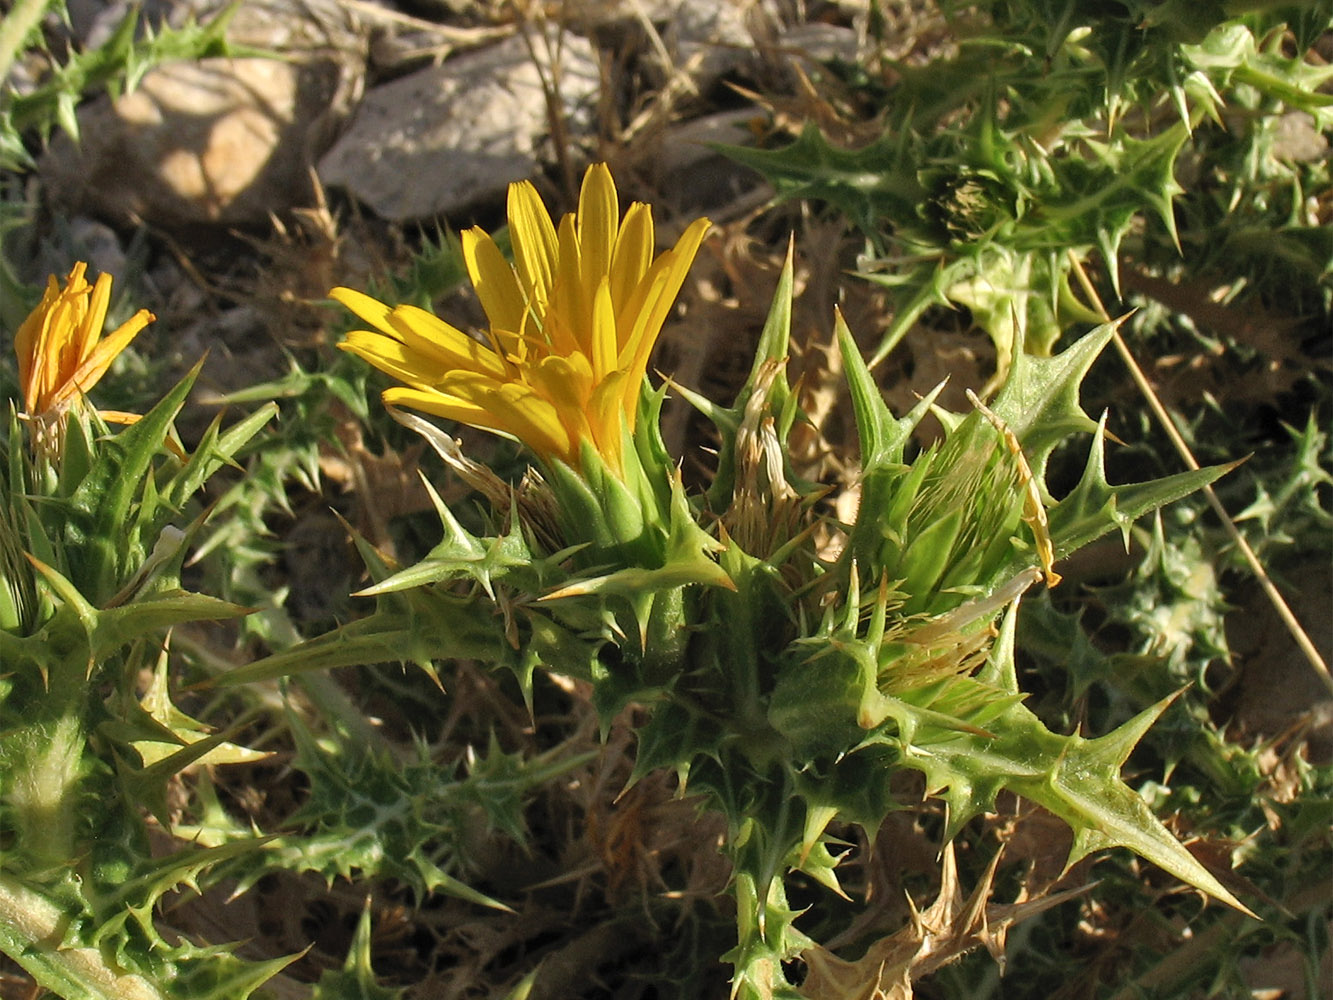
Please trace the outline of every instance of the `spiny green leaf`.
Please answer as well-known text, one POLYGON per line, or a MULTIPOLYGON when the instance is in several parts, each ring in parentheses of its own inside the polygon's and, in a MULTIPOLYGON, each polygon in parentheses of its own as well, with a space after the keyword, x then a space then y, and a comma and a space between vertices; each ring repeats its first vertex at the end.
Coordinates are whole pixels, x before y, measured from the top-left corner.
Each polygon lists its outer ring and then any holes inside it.
POLYGON ((173 626, 190 622, 217 621, 244 616, 252 610, 210 596, 179 590, 171 590, 140 596, 127 605, 97 611, 91 639, 95 655, 102 656, 132 640, 155 634, 173 626))
POLYGON ((404 990, 381 987, 376 982, 371 963, 371 912, 369 897, 361 913, 348 953, 341 970, 325 970, 311 992, 311 1000, 397 1000, 404 995, 404 990))
POLYGON ((1126 535, 1137 518, 1194 492, 1236 467, 1240 462, 1183 472, 1154 481, 1111 487, 1105 477, 1105 416, 1094 437, 1083 476, 1074 490, 1048 510, 1049 527, 1057 558, 1063 558, 1116 527, 1126 535))
POLYGON ((807 124, 795 142, 780 150, 758 150, 748 147, 719 145, 715 147, 730 157, 757 170, 773 184, 780 199, 805 198, 833 203, 872 239, 878 239, 884 220, 912 219, 925 194, 910 165, 905 162, 903 139, 887 134, 859 150, 843 150, 830 145, 813 123, 807 124))
POLYGON ((493 581, 504 577, 512 570, 522 567, 532 567, 536 561, 524 537, 521 519, 512 511, 510 531, 504 537, 480 538, 469 533, 459 522, 429 483, 424 483, 442 523, 445 536, 420 562, 378 581, 372 586, 361 591, 359 596, 374 596, 468 577, 479 583, 490 598, 494 600, 493 581))
POLYGON ((1098 326, 1055 357, 1041 358, 1022 351, 1014 357, 1008 376, 990 407, 1017 437, 1034 475, 1044 487, 1044 473, 1051 451, 1072 434, 1093 432, 1098 426, 1079 406, 1080 385, 1086 373, 1114 334, 1121 320, 1098 326))
POLYGON ((175 969, 169 976, 169 996, 174 1000, 246 1000, 258 989, 298 958, 300 954, 279 957, 262 961, 247 961, 234 955, 235 944, 206 947, 181 946, 182 957, 177 960, 175 969))
POLYGON ((79 558, 71 566, 71 573, 95 604, 109 599, 120 586, 124 562, 142 542, 130 512, 155 459, 161 455, 173 424, 201 368, 198 364, 141 419, 118 434, 99 441, 94 462, 75 488, 70 501, 76 516, 67 523, 66 544, 73 546, 79 558))
POLYGON ((785 890, 780 879, 761 889, 752 875, 742 871, 735 876, 733 890, 736 896, 739 938, 737 946, 722 956, 722 960, 731 962, 734 968, 731 996, 732 1000, 799 1000, 800 995, 786 978, 782 965, 814 943, 792 925, 799 914, 788 905, 785 890))
POLYGON ((508 664, 515 656, 504 636, 502 624, 497 617, 479 616, 471 600, 431 592, 413 593, 407 608, 380 611, 286 650, 222 674, 211 683, 221 687, 249 684, 316 670, 330 670, 338 667, 391 662, 411 663, 429 671, 433 660, 450 658, 473 659, 492 664, 508 664))
MULTIPOLYGON (((903 763, 926 773, 931 790, 940 793, 950 807, 950 831, 956 831, 969 817, 993 805, 995 794, 1003 787, 1039 804, 1065 820, 1076 833, 1070 864, 1093 850, 1111 846, 1125 846, 1187 883, 1244 912, 1249 912, 1162 826, 1144 801, 1121 781, 1119 771, 1128 754, 1166 705, 1154 706, 1104 737, 1097 739, 1052 734, 1023 704, 1013 703, 988 723, 990 737, 961 731, 943 731, 928 722, 918 726, 904 749, 903 763)), ((1016 608, 1004 620, 1002 639, 994 648, 989 672, 997 680, 1012 679, 1013 634, 1016 608)))
POLYGON ((162 490, 162 501, 179 509, 185 501, 201 488, 223 464, 233 464, 233 458, 267 424, 278 414, 277 406, 270 402, 232 425, 224 432, 219 432, 221 415, 211 422, 205 434, 185 464, 162 490))

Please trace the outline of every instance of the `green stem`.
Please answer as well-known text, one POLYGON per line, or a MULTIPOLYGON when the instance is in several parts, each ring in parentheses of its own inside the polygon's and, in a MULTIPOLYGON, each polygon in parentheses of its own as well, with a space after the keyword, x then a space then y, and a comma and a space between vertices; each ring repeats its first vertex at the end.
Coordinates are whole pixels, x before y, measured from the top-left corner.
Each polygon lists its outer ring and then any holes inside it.
POLYGON ((75 838, 77 787, 84 744, 83 728, 76 712, 70 711, 49 722, 34 724, 28 728, 28 741, 34 745, 29 764, 15 775, 8 797, 14 809, 18 830, 18 846, 36 869, 67 867, 77 854, 75 838))
POLYGON ((0 871, 0 949, 23 967, 44 988, 59 996, 89 998, 93 1000, 167 1000, 166 995, 142 977, 114 969, 97 948, 60 948, 67 922, 66 914, 51 900, 0 871))
POLYGON ((0 82, 5 79, 23 42, 40 21, 48 9, 55 6, 56 0, 18 0, 7 16, 0 18, 0 82))

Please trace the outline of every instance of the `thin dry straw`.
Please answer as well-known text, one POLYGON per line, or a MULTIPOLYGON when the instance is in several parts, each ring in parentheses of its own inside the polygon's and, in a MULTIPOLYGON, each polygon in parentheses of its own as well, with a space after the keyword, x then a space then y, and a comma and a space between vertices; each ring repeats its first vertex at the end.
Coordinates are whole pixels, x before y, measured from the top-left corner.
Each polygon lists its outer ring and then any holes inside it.
MULTIPOLYGON (((1263 567, 1253 550, 1235 526, 1210 485, 1203 486, 1204 495, 1225 529, 1251 568, 1257 580, 1305 657, 1318 674, 1327 688, 1333 693, 1333 678, 1325 661, 1263 567)), ((1200 466, 1168 412, 1131 353, 1118 328, 1113 330, 1113 339, 1117 350, 1156 418, 1167 434, 1181 458, 1191 470, 1198 470, 1200 466)), ((1075 253, 1071 249, 1069 257, 1082 289, 1104 322, 1111 322, 1110 316, 1075 253)))

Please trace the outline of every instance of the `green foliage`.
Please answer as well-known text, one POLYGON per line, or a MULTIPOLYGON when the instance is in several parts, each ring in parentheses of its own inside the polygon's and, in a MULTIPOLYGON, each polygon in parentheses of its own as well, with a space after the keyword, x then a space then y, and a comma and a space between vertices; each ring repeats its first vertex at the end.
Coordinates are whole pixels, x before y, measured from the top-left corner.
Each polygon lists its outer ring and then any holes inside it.
POLYGON ((364 422, 367 418, 365 372, 339 358, 320 371, 307 371, 292 357, 288 375, 229 395, 223 402, 232 405, 263 403, 276 407, 280 418, 237 458, 244 463, 244 475, 235 475, 216 499, 212 530, 198 544, 191 558, 207 567, 213 589, 232 600, 258 609, 244 620, 241 639, 256 639, 277 650, 300 640, 302 632, 285 605, 286 591, 275 592, 263 573, 279 558, 281 547, 269 523, 275 515, 293 515, 290 495, 298 490, 317 494, 321 489, 320 452, 342 448, 338 438, 339 414, 345 412, 364 422))
POLYGON ((269 871, 315 872, 327 880, 392 878, 412 889, 421 898, 438 891, 485 906, 507 909, 505 905, 470 887, 449 871, 466 868, 468 848, 478 840, 501 834, 522 845, 525 837, 522 807, 527 792, 583 762, 577 757, 522 758, 505 752, 493 741, 484 754, 470 754, 464 776, 455 776, 459 766, 443 767, 427 746, 418 743, 415 760, 400 760, 388 745, 370 746, 336 732, 318 740, 295 715, 287 719, 298 749, 292 766, 308 780, 307 800, 283 824, 289 830, 265 845, 261 863, 248 862, 242 884, 248 886, 269 871))
POLYGON ((154 910, 163 897, 182 888, 194 888, 220 865, 256 848, 254 838, 215 848, 185 848, 154 858, 142 807, 165 823, 167 788, 191 764, 246 759, 248 753, 174 708, 166 686, 166 632, 174 626, 237 617, 246 609, 180 588, 180 573, 188 540, 207 521, 205 512, 184 530, 176 526, 195 492, 273 416, 267 407, 224 431, 216 421, 189 454, 176 443, 173 424, 197 373, 192 372, 137 423, 115 435, 87 407, 59 417, 61 424, 22 429, 14 418, 0 462, 0 610, 0 652, 8 677, 0 696, 0 833, 6 845, 0 874, 5 950, 42 985, 68 996, 109 997, 140 996, 245 997, 287 962, 248 963, 221 951, 163 937, 154 910), (158 679, 141 701, 137 686, 145 669, 158 679))
POLYGON ((353 942, 342 970, 324 972, 311 994, 311 1000, 399 1000, 404 992, 377 986, 371 966, 371 916, 368 904, 358 922, 353 942))
MULTIPOLYGON (((1138 253, 1141 229, 1181 250, 1177 215, 1205 211, 1217 225, 1191 225, 1190 234, 1208 234, 1203 253, 1234 256, 1263 232, 1262 245, 1271 253, 1271 215, 1258 225, 1227 216, 1271 186, 1258 178, 1310 170, 1275 160, 1273 126, 1282 110, 1311 114, 1317 130, 1329 127, 1330 98, 1318 91, 1330 69, 1282 52, 1280 15, 1231 20, 1220 4, 1103 4, 1056 1, 980 4, 985 19, 960 33, 958 54, 925 66, 885 65, 897 80, 889 90, 867 95, 883 105, 883 134, 860 149, 840 149, 810 124, 791 146, 771 151, 727 146, 726 154, 763 172, 781 199, 807 198, 831 205, 865 233, 873 255, 862 265, 868 278, 895 290, 896 314, 871 362, 879 362, 932 304, 964 306, 995 342, 1003 364, 1017 349, 1045 355, 1070 321, 1090 318, 1071 291, 1069 254, 1082 259, 1097 251, 1118 291, 1121 249, 1131 237, 1138 253), (1176 176, 1183 152, 1201 152, 1205 171, 1215 169, 1210 151, 1233 143, 1222 121, 1248 111, 1257 130, 1243 135, 1245 170, 1219 169, 1220 185, 1199 185, 1187 195, 1176 176)), ((1305 225, 1296 213, 1279 226, 1284 252, 1255 267, 1301 269, 1308 284, 1327 285, 1326 227, 1305 225)), ((1291 10, 1292 23, 1318 22, 1318 13, 1291 10)))

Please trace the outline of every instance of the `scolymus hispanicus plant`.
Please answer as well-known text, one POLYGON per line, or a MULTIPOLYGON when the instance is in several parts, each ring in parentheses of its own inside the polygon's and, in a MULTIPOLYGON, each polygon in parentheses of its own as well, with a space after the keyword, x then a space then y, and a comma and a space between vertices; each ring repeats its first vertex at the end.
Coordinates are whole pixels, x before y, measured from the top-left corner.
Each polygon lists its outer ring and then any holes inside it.
MULTIPOLYGON (((919 771, 948 808, 947 840, 1006 789, 1059 815, 1075 832, 1069 863, 1105 846, 1126 846, 1217 899, 1241 906, 1168 832, 1118 776, 1121 764, 1165 704, 1096 739, 1052 733, 1024 706, 1014 670, 1014 618, 1021 594, 1039 582, 1057 583, 1056 559, 1217 477, 1217 468, 1136 485, 1110 486, 1103 471, 1104 430, 1078 407, 1078 383, 1113 332, 1108 323, 1049 359, 1017 354, 992 401, 952 415, 927 398, 904 416, 890 414, 840 317, 836 327, 861 444, 860 506, 850 524, 832 522, 819 502, 827 488, 797 480, 786 456, 787 436, 801 414, 786 376, 792 268, 783 273, 749 378, 729 408, 684 392, 716 426, 721 444, 715 481, 704 494, 687 492, 656 428, 663 391, 645 379, 647 357, 708 225, 693 223, 673 249, 653 259, 651 215, 641 204, 620 215, 610 173, 598 164, 586 173, 577 211, 554 221, 530 184, 510 188, 511 265, 479 229, 464 234, 464 253, 490 326, 476 338, 413 306, 391 307, 345 287, 331 293, 374 329, 351 333, 344 346, 405 384, 385 391, 386 401, 517 438, 538 460, 522 484, 512 488, 466 457, 445 433, 417 417, 402 416, 491 499, 496 535, 473 536, 437 497, 446 537, 426 559, 406 570, 377 565, 377 614, 338 641, 290 651, 242 671, 239 680, 296 671, 396 648, 399 659, 474 656, 515 671, 528 692, 537 667, 587 680, 606 720, 630 701, 646 704, 635 774, 673 767, 682 787, 725 815, 738 922, 733 993, 762 998, 792 990, 781 963, 800 956, 827 969, 833 959, 798 929, 783 884, 798 871, 839 892, 829 824, 851 822, 873 832, 893 805, 890 778, 903 768, 919 771), (1092 435, 1085 473, 1066 497, 1052 498, 1043 477, 1052 449, 1076 433, 1092 435), (932 411, 946 428, 942 440, 913 454, 912 431, 932 411), (490 635, 467 608, 494 606, 490 635), (813 540, 833 535, 839 552, 813 540)), ((802 987, 812 997, 823 987, 814 975, 802 987)))

